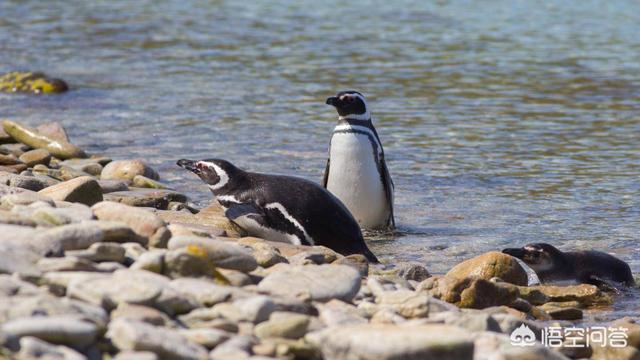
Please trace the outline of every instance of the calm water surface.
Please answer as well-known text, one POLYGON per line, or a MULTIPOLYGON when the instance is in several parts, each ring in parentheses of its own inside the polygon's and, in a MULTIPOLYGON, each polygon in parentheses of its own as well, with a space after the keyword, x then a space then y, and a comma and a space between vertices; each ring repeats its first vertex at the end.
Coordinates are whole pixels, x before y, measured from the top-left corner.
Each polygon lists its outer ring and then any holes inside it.
MULTIPOLYGON (((200 204, 210 199, 210 193, 192 176, 173 165, 178 158, 222 157, 253 171, 293 174, 318 181, 324 168, 329 138, 337 116, 323 100, 340 89, 358 89, 367 94, 396 186, 396 213, 401 235, 393 239, 372 239, 372 249, 386 261, 420 261, 435 273, 442 273, 459 261, 483 252, 542 240, 566 249, 596 248, 611 252, 629 262, 634 272, 640 272, 640 5, 637 1, 481 1, 395 2, 333 1, 263 2, 259 4, 218 1, 149 1, 129 2, 0 1, 0 70, 42 70, 67 80, 74 89, 63 96, 0 95, 0 116, 33 124, 54 119, 65 124, 74 142, 95 153, 104 153, 116 158, 143 157, 160 169, 165 180, 200 204)), ((616 316, 639 313, 640 305, 632 295, 618 302, 616 316)))

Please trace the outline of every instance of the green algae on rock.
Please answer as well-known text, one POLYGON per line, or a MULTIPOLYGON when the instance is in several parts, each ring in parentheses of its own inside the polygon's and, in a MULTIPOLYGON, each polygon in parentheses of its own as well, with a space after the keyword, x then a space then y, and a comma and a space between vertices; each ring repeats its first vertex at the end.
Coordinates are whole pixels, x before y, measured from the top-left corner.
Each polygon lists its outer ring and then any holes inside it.
POLYGON ((52 78, 41 72, 10 72, 0 76, 0 92, 18 92, 39 94, 56 93, 60 93, 68 91, 69 88, 67 84, 64 80, 56 78, 52 78))
POLYGON ((87 157, 86 153, 81 149, 71 143, 59 140, 55 140, 38 132, 33 129, 5 119, 2 123, 4 131, 17 141, 36 149, 45 149, 52 155, 61 159, 79 158, 83 158, 87 157))

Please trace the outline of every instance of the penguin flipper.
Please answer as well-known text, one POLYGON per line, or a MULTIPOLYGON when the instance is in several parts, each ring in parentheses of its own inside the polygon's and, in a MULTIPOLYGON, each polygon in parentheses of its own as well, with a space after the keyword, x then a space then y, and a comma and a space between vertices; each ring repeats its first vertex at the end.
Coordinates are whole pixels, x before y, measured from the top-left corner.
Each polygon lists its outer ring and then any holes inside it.
POLYGON ((263 211, 251 203, 240 203, 236 204, 232 204, 225 212, 225 216, 232 221, 245 216, 250 217, 260 223, 265 223, 265 215, 263 211))
POLYGON ((387 222, 387 226, 391 228, 395 228, 395 222, 393 204, 394 199, 393 196, 394 184, 389 173, 384 157, 384 154, 380 158, 380 170, 381 178, 385 192, 386 198, 390 208, 390 213, 389 218, 387 222))
POLYGON ((617 294, 621 293, 619 289, 611 282, 601 278, 595 275, 591 274, 580 279, 582 282, 594 285, 600 290, 605 292, 609 292, 617 294))
POLYGON ((326 189, 327 187, 329 173, 330 167, 330 158, 327 159, 326 167, 324 172, 322 181, 321 186, 326 189))

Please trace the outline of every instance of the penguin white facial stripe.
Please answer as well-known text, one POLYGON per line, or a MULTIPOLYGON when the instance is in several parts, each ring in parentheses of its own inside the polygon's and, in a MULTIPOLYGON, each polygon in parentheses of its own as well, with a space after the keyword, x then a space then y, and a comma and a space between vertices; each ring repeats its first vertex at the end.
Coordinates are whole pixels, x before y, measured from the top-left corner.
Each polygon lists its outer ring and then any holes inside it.
POLYGON ((236 203, 240 203, 240 202, 235 196, 229 195, 220 195, 215 198, 219 201, 230 202, 236 203))
POLYGON ((292 216, 289 213, 283 205, 279 203, 270 203, 265 206, 266 209, 275 209, 279 211, 283 216, 297 228, 302 232, 305 238, 310 245, 314 245, 314 241, 307 233, 303 226, 292 216))
POLYGON ((227 173, 219 166, 210 162, 200 161, 196 164, 199 165, 203 165, 214 169, 214 170, 220 179, 216 184, 210 185, 208 186, 212 190, 217 190, 225 186, 229 181, 229 177, 227 173))

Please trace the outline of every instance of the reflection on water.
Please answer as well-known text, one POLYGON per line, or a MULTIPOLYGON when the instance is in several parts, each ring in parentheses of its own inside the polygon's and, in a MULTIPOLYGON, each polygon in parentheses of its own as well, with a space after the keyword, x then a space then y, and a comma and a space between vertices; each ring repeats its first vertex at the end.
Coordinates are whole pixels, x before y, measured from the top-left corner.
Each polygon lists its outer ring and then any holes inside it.
POLYGON ((440 1, 431 5, 418 1, 374 3, 363 1, 335 2, 272 2, 260 4, 219 1, 66 2, 0 1, 0 70, 42 70, 68 80, 74 89, 66 95, 47 97, 0 95, 0 115, 33 123, 46 120, 62 121, 80 146, 117 157, 144 157, 157 166, 170 184, 202 203, 211 197, 198 180, 173 165, 177 158, 224 157, 249 170, 299 175, 316 181, 321 178, 335 116, 322 100, 341 89, 359 89, 368 96, 396 186, 396 215, 402 236, 374 240, 372 247, 385 261, 410 260, 424 262, 432 273, 444 272, 458 261, 481 252, 529 242, 547 241, 566 249, 598 248, 614 253, 630 263, 634 272, 640 271, 639 239, 640 229, 640 70, 639 3, 630 0, 615 2, 440 1))

